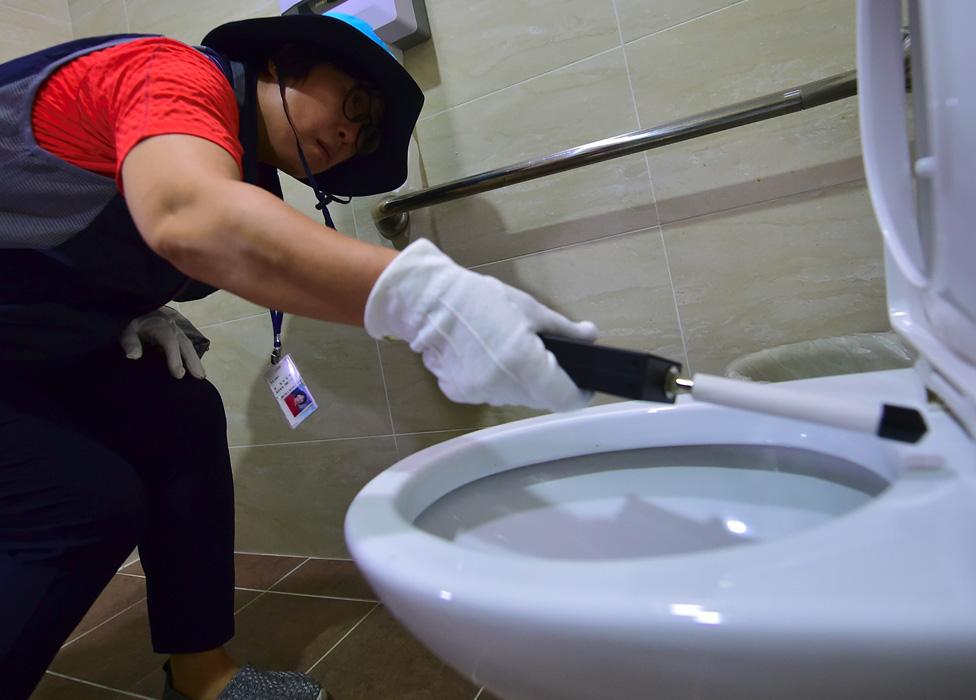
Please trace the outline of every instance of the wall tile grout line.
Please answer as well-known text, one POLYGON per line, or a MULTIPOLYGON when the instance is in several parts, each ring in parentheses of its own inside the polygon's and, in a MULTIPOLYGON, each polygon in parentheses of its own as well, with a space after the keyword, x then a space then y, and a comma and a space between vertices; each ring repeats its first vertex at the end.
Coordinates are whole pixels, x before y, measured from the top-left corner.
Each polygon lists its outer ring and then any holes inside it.
POLYGON ((379 340, 375 340, 375 344, 379 368, 384 390, 384 394, 390 422, 390 426, 394 443, 395 453, 398 462, 401 458, 392 411, 392 407, 389 395, 388 384, 386 380, 382 354, 380 350, 379 340))
POLYGON ((588 60, 590 60, 611 52, 620 49, 619 45, 592 54, 532 76, 517 81, 508 85, 493 90, 484 94, 457 104, 429 115, 424 116, 418 119, 418 123, 440 116, 450 111, 473 103, 544 76, 560 71, 588 60))
POLYGON ((733 7, 743 4, 749 0, 739 0, 723 7, 712 10, 677 23, 633 38, 625 43, 631 43, 667 32, 690 23, 700 20, 711 15, 723 12, 733 7))
MULTIPOLYGON (((739 1, 718 9, 713 10, 681 22, 635 38, 624 43, 618 16, 617 23, 621 44, 612 48, 603 50, 517 81, 470 99, 422 117, 418 119, 418 123, 444 114, 452 110, 478 101, 501 92, 507 89, 556 72, 602 55, 623 47, 631 43, 654 36, 714 14, 725 11, 732 7, 743 4, 749 0, 739 0, 739 1)), ((616 15, 616 7, 614 3, 614 9, 616 15)))
POLYGON ((131 697, 138 698, 145 700, 155 700, 154 698, 138 694, 99 684, 89 681, 48 670, 46 673, 52 676, 80 683, 89 686, 114 692, 123 695, 131 697))
MULTIPOLYGON (((664 256, 665 265, 668 275, 669 286, 672 292, 672 297, 679 333, 681 339, 684 364, 685 369, 689 367, 688 349, 678 304, 675 285, 660 220, 660 214, 649 161, 648 153, 645 149, 642 153, 645 166, 650 194, 654 210, 655 219, 658 223, 658 234, 664 256)), ((618 10, 616 0, 612 0, 616 20, 622 49, 625 69, 635 117, 638 130, 643 129, 642 125, 631 71, 618 10)))
POLYGON ((255 447, 273 447, 289 445, 303 445, 319 443, 326 443, 350 440, 364 440, 393 437, 392 433, 378 434, 318 439, 265 443, 256 443, 228 445, 229 449, 239 449, 255 447))
MULTIPOLYGON (((71 4, 70 0, 66 0, 66 4, 68 5, 69 16, 69 20, 72 26, 72 30, 74 30, 74 25, 75 21, 80 21, 95 13, 103 5, 108 4, 109 0, 105 0, 95 7, 78 15, 76 18, 71 11, 71 4)), ((6 3, 0 2, 0 6, 6 3)))
POLYGON ((684 364, 683 368, 687 377, 692 376, 693 371, 691 367, 687 341, 683 326, 679 305, 677 301, 677 292, 672 271, 666 242, 664 236, 663 227, 659 227, 659 235, 666 268, 672 292, 673 303, 684 355, 684 364))
MULTIPOLYGON (((227 446, 232 449, 240 449, 252 447, 271 447, 289 445, 297 445, 332 442, 347 440, 362 440, 378 438, 414 436, 455 432, 469 432, 479 430, 487 426, 472 426, 474 427, 451 428, 427 431, 413 431, 405 433, 392 433, 317 439, 268 443, 238 444, 227 446)), ((629 231, 622 234, 613 234, 613 236, 624 235, 635 231, 629 231)), ((278 555, 273 554, 269 556, 291 556, 289 555, 278 555)), ((552 248, 556 250, 560 248, 552 248)))
POLYGON ((247 315, 210 323, 198 326, 199 330, 203 330, 241 321, 254 319, 265 315, 268 311, 264 311, 247 315))
POLYGON ((130 24, 127 5, 128 0, 120 0, 122 7, 126 30, 127 32, 131 32, 130 24))
POLYGON ((315 667, 320 663, 334 650, 381 605, 377 603, 331 647, 325 652, 325 654, 307 669, 306 673, 310 674, 315 667))
POLYGON ((418 431, 402 433, 397 433, 398 437, 413 436, 428 435, 444 433, 471 431, 480 430, 482 427, 465 427, 463 428, 452 428, 427 431, 418 431))
MULTIPOLYGON (((668 276, 668 280, 672 293, 672 297, 684 358, 684 368, 690 377, 691 372, 687 342, 682 323, 675 285, 660 219, 661 219, 649 161, 648 151, 644 150, 642 154, 644 159, 650 193, 658 226, 658 232, 668 276)), ((616 0, 612 0, 613 7, 617 23, 629 89, 638 130, 642 129, 640 114, 636 98, 636 93, 631 72, 616 0)))
POLYGON ((19 7, 15 7, 3 2, 0 2, 0 7, 18 13, 20 13, 42 18, 56 23, 60 25, 64 25, 71 29, 73 35, 73 26, 69 13, 69 17, 67 21, 48 15, 19 7))

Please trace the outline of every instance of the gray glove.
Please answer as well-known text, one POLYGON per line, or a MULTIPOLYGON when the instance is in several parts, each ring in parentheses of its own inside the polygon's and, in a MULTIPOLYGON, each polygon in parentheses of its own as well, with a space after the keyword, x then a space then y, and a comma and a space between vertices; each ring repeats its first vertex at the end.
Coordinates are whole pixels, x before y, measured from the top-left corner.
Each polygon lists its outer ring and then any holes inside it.
POLYGON ((122 334, 120 341, 128 359, 138 359, 143 356, 143 343, 159 346, 163 351, 171 374, 178 379, 183 378, 187 369, 193 377, 200 379, 207 377, 200 359, 209 347, 210 342, 184 317, 176 311, 168 307, 163 307, 155 311, 131 321, 122 334))

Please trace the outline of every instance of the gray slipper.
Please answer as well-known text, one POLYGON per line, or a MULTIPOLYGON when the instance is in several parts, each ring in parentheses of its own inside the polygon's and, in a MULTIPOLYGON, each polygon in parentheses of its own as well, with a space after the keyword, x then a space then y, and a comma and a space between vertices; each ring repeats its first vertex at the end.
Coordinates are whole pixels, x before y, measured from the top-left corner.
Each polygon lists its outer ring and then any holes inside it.
MULTIPOLYGON (((290 671, 269 671, 259 670, 246 664, 233 678, 220 694, 217 700, 332 700, 331 696, 313 679, 306 674, 290 671)), ((190 700, 173 688, 170 665, 168 660, 162 667, 166 674, 166 680, 162 700, 190 700)))

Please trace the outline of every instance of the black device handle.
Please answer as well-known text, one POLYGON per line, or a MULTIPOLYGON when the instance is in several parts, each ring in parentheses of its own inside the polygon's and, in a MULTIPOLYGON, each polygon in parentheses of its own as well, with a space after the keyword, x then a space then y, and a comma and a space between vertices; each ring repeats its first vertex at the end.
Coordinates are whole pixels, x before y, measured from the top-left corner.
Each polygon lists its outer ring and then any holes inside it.
POLYGON ((608 347, 540 333, 540 337, 548 350, 553 353, 560 365, 581 389, 591 390, 632 399, 668 403, 675 402, 675 394, 670 388, 673 375, 681 374, 682 364, 645 352, 608 347))

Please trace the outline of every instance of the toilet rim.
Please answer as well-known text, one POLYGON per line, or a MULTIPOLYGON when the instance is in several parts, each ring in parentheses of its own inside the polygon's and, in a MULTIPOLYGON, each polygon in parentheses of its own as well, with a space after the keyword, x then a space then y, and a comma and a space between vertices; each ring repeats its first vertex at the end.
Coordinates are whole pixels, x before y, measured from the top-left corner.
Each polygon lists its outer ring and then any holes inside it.
MULTIPOLYGON (((551 459, 603 451, 715 443, 796 447, 854 462, 873 471, 890 483, 896 483, 906 447, 866 435, 791 420, 691 402, 661 408, 636 401, 591 408, 574 414, 556 414, 503 425, 455 438, 405 458, 372 480, 351 505, 346 521, 347 541, 366 577, 395 576, 397 588, 409 588, 421 595, 453 595, 472 585, 502 606, 510 607, 512 594, 530 580, 542 587, 558 581, 558 591, 550 591, 556 598, 575 599, 588 588, 634 577, 635 567, 655 577, 655 593, 665 597, 689 594, 689 570, 718 571, 724 566, 740 567, 785 553, 803 542, 813 547, 849 528, 865 527, 894 488, 889 488, 862 508, 812 529, 738 547, 657 556, 585 561, 552 559, 468 549, 424 531, 413 524, 417 516, 440 497, 475 479, 551 459), (547 435, 539 443, 560 437, 566 438, 534 452, 523 448, 517 460, 507 449, 528 429, 547 435), (620 438, 633 429, 634 421, 655 425, 655 433, 620 438), (395 560, 424 562, 423 566, 390 567, 395 560), (584 423, 599 435, 594 440, 578 428, 584 423), (675 431, 678 426, 695 426, 681 438, 675 431), (605 445, 613 427, 620 441, 605 445), (474 467, 463 458, 475 455, 481 458, 474 467), (457 591, 443 590, 448 581, 457 591)), ((628 595, 627 591, 615 585, 614 595, 628 595)), ((633 589, 634 595, 646 596, 648 591, 633 589)))

